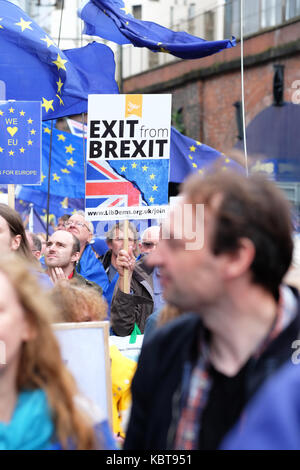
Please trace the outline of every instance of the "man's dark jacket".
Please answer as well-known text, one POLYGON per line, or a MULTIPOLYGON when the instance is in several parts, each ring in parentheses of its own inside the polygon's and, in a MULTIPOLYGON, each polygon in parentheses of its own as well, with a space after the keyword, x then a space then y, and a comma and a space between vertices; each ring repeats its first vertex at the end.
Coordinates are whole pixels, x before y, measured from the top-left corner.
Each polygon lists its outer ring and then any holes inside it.
POLYGON ((72 279, 76 280, 79 283, 87 287, 91 287, 98 291, 99 294, 102 295, 103 291, 101 287, 96 283, 87 279, 77 272, 76 269, 74 269, 72 279))
MULTIPOLYGON (((168 450, 173 449, 174 442, 181 410, 181 384, 183 370, 187 362, 194 362, 197 356, 198 342, 202 326, 200 317, 196 314, 185 314, 156 331, 142 348, 137 370, 132 383, 132 410, 124 446, 125 450, 143 449, 148 450, 168 450)), ((272 374, 285 362, 290 360, 292 352, 291 345, 298 336, 300 328, 300 302, 297 294, 298 302, 298 309, 297 314, 293 321, 271 342, 258 359, 251 357, 247 364, 247 374, 245 378, 245 401, 249 400, 268 377, 272 374)))

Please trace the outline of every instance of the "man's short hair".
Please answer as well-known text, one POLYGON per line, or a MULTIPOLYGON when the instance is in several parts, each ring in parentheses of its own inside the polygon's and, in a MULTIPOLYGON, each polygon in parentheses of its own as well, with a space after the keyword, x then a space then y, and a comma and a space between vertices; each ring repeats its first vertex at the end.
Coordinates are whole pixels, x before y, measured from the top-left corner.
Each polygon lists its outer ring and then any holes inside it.
MULTIPOLYGON (((118 229, 122 231, 124 234, 124 227, 125 223, 123 222, 117 222, 110 228, 106 235, 106 242, 108 243, 112 241, 115 237, 115 233, 116 229, 118 229)), ((130 222, 128 222, 128 232, 129 230, 132 232, 134 239, 134 241, 137 241, 139 237, 138 238, 138 233, 134 224, 130 222)))
POLYGON ((255 255, 250 269, 253 276, 253 282, 260 285, 273 294, 277 301, 279 294, 279 286, 291 263, 293 250, 291 208, 283 193, 275 184, 260 175, 252 175, 247 177, 231 171, 220 171, 202 178, 198 176, 193 176, 184 183, 182 188, 188 202, 195 204, 204 204, 212 210, 215 216, 214 231, 210 244, 213 253, 217 255, 228 252, 234 252, 238 249, 240 239, 244 237, 252 241, 255 248, 255 255), (218 193, 221 197, 217 207, 212 207, 212 203, 218 193))
POLYGON ((72 253, 71 253, 72 255, 77 252, 80 252, 80 242, 79 240, 73 233, 69 232, 67 232, 71 234, 73 238, 72 253))

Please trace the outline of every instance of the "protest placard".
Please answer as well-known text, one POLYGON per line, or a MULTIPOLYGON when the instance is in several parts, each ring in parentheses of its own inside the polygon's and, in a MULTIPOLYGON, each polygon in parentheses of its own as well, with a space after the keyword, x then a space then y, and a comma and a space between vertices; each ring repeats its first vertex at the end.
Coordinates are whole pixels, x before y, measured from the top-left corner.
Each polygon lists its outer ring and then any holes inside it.
POLYGON ((87 171, 86 184, 86 216, 90 221, 105 220, 148 219, 162 217, 167 214, 171 124, 171 95, 90 95, 88 105, 87 171))
POLYGON ((112 425, 112 391, 110 369, 109 346, 109 322, 85 322, 83 323, 62 323, 53 325, 55 333, 60 345, 63 360, 75 379, 80 392, 98 406, 108 420, 112 425))
POLYGON ((27 101, 2 101, 0 104, 0 183, 5 184, 40 184, 41 174, 41 102, 27 101))

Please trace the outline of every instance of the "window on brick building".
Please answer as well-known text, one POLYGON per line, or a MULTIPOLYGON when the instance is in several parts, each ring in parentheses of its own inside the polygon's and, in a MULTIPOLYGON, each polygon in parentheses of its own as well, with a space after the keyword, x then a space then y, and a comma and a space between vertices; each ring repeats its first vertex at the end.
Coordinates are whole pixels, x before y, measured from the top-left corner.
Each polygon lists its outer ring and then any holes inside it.
POLYGON ((282 0, 261 0, 261 28, 276 26, 274 25, 281 24, 283 20, 282 15, 283 4, 282 0))
POLYGON ((134 17, 135 18, 139 20, 143 19, 142 18, 142 5, 133 5, 132 8, 132 13, 134 17))
POLYGON ((214 40, 215 26, 215 12, 211 10, 210 11, 206 11, 204 14, 205 36, 205 39, 209 41, 213 41, 214 40))
POLYGON ((155 68, 155 67, 159 66, 159 53, 151 52, 153 51, 148 50, 148 65, 149 69, 155 68))
POLYGON ((300 16, 300 0, 287 0, 286 3, 285 19, 288 20, 295 17, 300 16))

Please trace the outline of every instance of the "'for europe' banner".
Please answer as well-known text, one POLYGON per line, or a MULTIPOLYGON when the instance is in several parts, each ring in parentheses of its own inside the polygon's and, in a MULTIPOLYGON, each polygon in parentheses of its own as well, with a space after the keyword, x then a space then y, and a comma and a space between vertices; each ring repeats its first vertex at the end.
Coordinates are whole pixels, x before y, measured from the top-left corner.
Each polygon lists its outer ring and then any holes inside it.
POLYGON ((40 183, 41 163, 41 103, 30 101, 9 101, 5 102, 0 102, 0 183, 5 184, 29 184, 34 185, 40 183))
POLYGON ((165 215, 167 210, 171 129, 170 125, 171 117, 171 95, 90 95, 88 103, 88 138, 87 161, 86 198, 86 215, 89 220, 142 219, 148 219, 161 217, 165 215))

